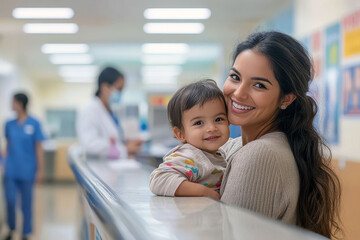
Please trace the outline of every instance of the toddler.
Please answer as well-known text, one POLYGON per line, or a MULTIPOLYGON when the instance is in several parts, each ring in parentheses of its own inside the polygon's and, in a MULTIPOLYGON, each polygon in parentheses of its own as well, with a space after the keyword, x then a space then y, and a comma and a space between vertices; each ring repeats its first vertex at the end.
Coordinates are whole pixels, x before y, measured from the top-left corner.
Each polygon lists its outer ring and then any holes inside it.
POLYGON ((224 97, 222 92, 217 86, 215 80, 203 80, 188 85, 178 90, 171 99, 167 107, 168 118, 173 130, 174 135, 182 144, 174 148, 164 156, 164 162, 150 174, 150 189, 154 194, 168 196, 207 196, 216 199, 220 199, 219 191, 226 164, 224 152, 218 149, 229 140, 229 123, 227 119, 227 110, 224 97))

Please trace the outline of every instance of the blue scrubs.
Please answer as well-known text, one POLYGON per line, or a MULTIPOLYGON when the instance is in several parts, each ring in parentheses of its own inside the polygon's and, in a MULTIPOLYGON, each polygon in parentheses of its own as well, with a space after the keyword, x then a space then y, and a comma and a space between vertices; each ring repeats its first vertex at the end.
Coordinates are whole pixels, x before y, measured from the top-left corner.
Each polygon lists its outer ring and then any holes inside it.
POLYGON ((40 124, 35 118, 28 116, 26 120, 22 123, 18 123, 17 119, 8 121, 5 126, 5 134, 7 141, 7 156, 5 164, 5 179, 4 183, 7 206, 7 219, 10 230, 15 230, 16 203, 17 193, 20 193, 21 197, 21 206, 24 220, 23 225, 23 235, 30 234, 32 231, 32 208, 33 190, 37 167, 36 144, 44 140, 44 136, 42 132, 40 124))

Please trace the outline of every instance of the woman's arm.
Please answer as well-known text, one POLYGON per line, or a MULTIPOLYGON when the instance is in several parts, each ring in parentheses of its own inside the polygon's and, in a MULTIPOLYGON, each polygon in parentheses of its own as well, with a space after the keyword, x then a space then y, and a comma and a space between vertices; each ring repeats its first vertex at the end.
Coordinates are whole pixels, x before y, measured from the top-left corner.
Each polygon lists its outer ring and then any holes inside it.
POLYGON ((221 148, 225 153, 227 159, 231 158, 233 154, 235 154, 242 146, 242 139, 243 138, 239 137, 234 139, 229 139, 221 148))

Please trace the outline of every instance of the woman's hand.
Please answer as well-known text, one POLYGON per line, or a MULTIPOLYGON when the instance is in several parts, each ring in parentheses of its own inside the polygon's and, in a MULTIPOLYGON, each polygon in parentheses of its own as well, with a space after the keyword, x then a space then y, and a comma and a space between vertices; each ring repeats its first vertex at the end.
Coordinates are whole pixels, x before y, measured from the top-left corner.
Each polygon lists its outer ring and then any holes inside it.
POLYGON ((131 139, 126 142, 126 147, 129 154, 136 154, 140 149, 143 143, 143 141, 139 139, 131 139))

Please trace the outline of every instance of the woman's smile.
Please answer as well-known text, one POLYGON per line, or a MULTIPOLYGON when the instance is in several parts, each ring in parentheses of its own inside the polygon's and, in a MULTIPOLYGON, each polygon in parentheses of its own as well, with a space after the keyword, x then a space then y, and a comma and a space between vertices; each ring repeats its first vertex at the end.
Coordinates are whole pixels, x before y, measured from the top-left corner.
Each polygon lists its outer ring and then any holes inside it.
POLYGON ((231 100, 232 109, 231 110, 236 112, 239 113, 245 113, 249 112, 254 109, 256 108, 254 107, 252 107, 244 104, 236 103, 235 101, 231 100))

